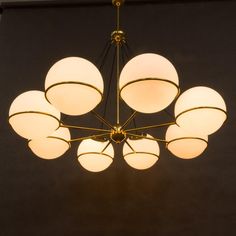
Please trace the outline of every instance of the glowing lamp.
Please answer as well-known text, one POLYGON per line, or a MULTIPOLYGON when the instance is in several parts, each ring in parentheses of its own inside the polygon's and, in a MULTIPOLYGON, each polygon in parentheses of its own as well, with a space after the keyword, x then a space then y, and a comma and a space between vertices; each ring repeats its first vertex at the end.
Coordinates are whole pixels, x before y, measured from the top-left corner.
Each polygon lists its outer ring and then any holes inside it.
POLYGON ((173 65, 165 58, 159 55, 151 53, 147 53, 136 56, 132 59, 126 64, 121 72, 119 84, 120 88, 120 92, 121 96, 128 106, 137 111, 145 113, 152 113, 160 111, 167 107, 171 102, 175 99, 179 92, 178 83, 179 85, 178 77, 177 73, 173 65))
POLYGON ((82 167, 89 171, 94 172, 99 172, 104 170, 110 166, 113 160, 114 156, 114 150, 112 144, 107 145, 109 141, 102 142, 91 139, 86 139, 81 142, 78 148, 77 154, 79 163, 83 166, 82 167))
POLYGON ((166 132, 166 136, 167 146, 168 150, 174 155, 180 158, 187 159, 195 158, 196 157, 203 153, 207 146, 208 138, 206 135, 201 135, 191 131, 191 132, 187 131, 180 127, 176 125, 172 125, 170 126, 169 126, 166 132))
POLYGON ((44 92, 35 90, 25 92, 21 94, 17 97, 15 99, 12 103, 10 107, 9 114, 9 122, 12 127, 18 135, 28 139, 32 139, 41 137, 45 137, 49 135, 59 127, 60 112, 55 109, 52 105, 48 103, 44 96, 44 92))
MULTIPOLYGON (((127 141, 130 145, 130 146, 125 143, 123 147, 123 154, 124 158, 128 165, 136 169, 140 170, 147 169, 154 165, 159 158, 160 152, 159 146, 157 142, 149 139, 132 139, 128 138, 127 141), (131 148, 132 146, 133 150, 131 148)), ((147 138, 152 138, 152 136, 147 134, 147 138)))
POLYGON ((182 94, 180 96, 176 102, 175 107, 175 111, 176 123, 181 127, 187 130, 194 131, 204 134, 208 135, 213 133, 219 129, 227 118, 226 111, 226 106, 224 101, 220 94, 214 90, 208 87, 198 86, 199 87, 194 87, 186 91, 182 94))
POLYGON ((28 145, 34 154, 41 158, 46 159, 54 159, 59 157, 62 155, 69 149, 70 145, 69 140, 70 142, 70 133, 68 128, 61 127, 58 129, 49 136, 47 137, 29 140, 28 145))
POLYGON ((99 71, 94 64, 87 60, 79 57, 69 57, 61 60, 55 63, 50 69, 46 77, 45 83, 46 97, 49 102, 54 105, 57 109, 63 113, 70 115, 81 115, 86 113, 90 111, 96 107, 100 102, 102 98, 103 90, 103 80, 101 75, 99 71))

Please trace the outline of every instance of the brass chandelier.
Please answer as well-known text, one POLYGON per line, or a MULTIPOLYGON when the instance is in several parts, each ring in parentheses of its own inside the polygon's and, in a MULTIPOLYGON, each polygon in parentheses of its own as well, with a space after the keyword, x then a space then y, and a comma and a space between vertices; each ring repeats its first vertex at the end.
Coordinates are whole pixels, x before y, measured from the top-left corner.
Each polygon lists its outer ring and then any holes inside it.
POLYGON ((12 102, 9 112, 9 123, 17 134, 28 140, 28 145, 34 154, 45 159, 52 159, 60 157, 70 148, 72 142, 80 142, 77 152, 78 161, 86 169, 93 172, 103 171, 111 165, 114 157, 113 144, 123 143, 123 156, 126 162, 133 168, 143 170, 151 167, 156 163, 160 156, 159 142, 163 142, 168 150, 178 158, 189 159, 199 156, 207 147, 209 135, 217 131, 223 124, 227 118, 225 102, 219 93, 208 87, 200 86, 191 88, 180 95, 178 75, 174 67, 169 60, 157 54, 151 53, 142 54, 134 57, 120 70, 120 54, 121 46, 126 44, 125 34, 120 28, 120 8, 123 3, 123 0, 113 0, 112 2, 117 11, 117 28, 111 35, 111 42, 116 49, 116 124, 111 124, 102 116, 93 110, 102 100, 104 86, 102 77, 96 66, 84 58, 76 57, 67 57, 55 63, 48 71, 45 82, 45 91, 32 90, 22 93, 12 102), (141 127, 127 128, 138 113, 154 113, 162 111, 176 99, 174 112, 175 120, 167 123, 158 124, 141 127), (91 111, 95 116, 106 128, 98 128, 69 125, 61 122, 61 113, 73 116, 83 115, 91 111), (120 122, 120 102, 121 98, 133 111, 132 115, 124 122, 120 122), (155 138, 145 131, 160 127, 167 127, 165 138, 155 138), (97 132, 85 137, 71 138, 69 129, 87 130, 97 132))

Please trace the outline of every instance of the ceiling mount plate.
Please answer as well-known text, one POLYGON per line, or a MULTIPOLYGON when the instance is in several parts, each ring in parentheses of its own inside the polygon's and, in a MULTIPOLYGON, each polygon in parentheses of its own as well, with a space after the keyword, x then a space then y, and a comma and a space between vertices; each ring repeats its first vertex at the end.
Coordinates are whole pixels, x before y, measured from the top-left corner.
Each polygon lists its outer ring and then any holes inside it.
POLYGON ((124 0, 112 0, 112 4, 117 7, 120 7, 124 2, 124 0))

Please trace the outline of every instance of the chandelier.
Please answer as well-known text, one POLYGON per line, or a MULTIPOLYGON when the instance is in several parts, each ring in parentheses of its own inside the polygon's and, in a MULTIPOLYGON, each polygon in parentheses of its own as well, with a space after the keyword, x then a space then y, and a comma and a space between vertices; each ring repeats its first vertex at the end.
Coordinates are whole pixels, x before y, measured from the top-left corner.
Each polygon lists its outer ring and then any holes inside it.
POLYGON ((227 118, 225 102, 219 93, 209 87, 199 86, 191 88, 180 95, 178 74, 169 60, 155 53, 145 53, 134 57, 127 62, 124 67, 120 70, 121 47, 126 44, 125 34, 120 28, 120 8, 123 3, 123 0, 112 0, 117 12, 117 25, 111 36, 111 45, 115 46, 116 72, 116 119, 115 124, 108 122, 105 117, 99 114, 94 110, 103 99, 104 86, 101 74, 95 65, 86 59, 79 57, 70 57, 64 58, 52 65, 46 76, 45 85, 45 91, 31 90, 18 95, 10 106, 9 115, 9 123, 17 134, 28 140, 28 145, 34 154, 44 159, 52 159, 60 157, 69 149, 74 142, 80 142, 77 151, 78 162, 86 169, 93 172, 103 171, 111 165, 114 157, 113 145, 123 143, 123 157, 129 166, 141 170, 149 168, 155 164, 159 158, 160 152, 159 143, 164 143, 166 148, 174 155, 180 158, 187 159, 195 158, 203 153, 208 143, 208 136, 218 130, 223 124, 227 118), (173 121, 139 127, 128 128, 138 113, 156 113, 166 109, 175 99, 175 103, 173 121), (66 124, 61 120, 61 113, 72 116, 84 115, 90 111, 102 124, 102 128, 78 126, 66 124), (122 99, 134 112, 124 122, 120 122, 120 103, 122 99), (167 126, 165 138, 154 137, 149 134, 148 130, 167 126), (85 130, 91 132, 89 136, 72 138, 69 129, 85 130))

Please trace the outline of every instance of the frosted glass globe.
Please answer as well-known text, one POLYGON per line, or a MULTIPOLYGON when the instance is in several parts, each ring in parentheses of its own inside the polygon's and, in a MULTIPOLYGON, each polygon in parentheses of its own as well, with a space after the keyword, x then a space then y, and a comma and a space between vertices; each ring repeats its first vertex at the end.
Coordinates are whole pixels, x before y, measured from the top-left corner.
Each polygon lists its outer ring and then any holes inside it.
POLYGON ((187 131, 180 127, 176 125, 172 125, 170 126, 169 126, 166 132, 166 135, 167 147, 170 152, 176 156, 180 158, 187 159, 195 158, 196 157, 203 153, 207 146, 208 138, 206 135, 197 134, 196 132, 191 131, 187 131))
POLYGON ((226 106, 224 101, 220 94, 214 90, 208 87, 198 86, 199 87, 194 87, 186 91, 182 94, 180 96, 176 102, 175 107, 175 111, 176 123, 187 130, 198 131, 196 132, 208 135, 213 133, 219 129, 227 118, 226 111, 226 106))
MULTIPOLYGON (((123 154, 124 158, 128 165, 136 169, 140 170, 147 169, 154 165, 159 158, 160 152, 159 146, 157 142, 152 140, 146 139, 141 139, 133 140, 129 138, 128 137, 127 141, 134 150, 134 151, 125 143, 124 142, 123 150, 123 154)), ((151 134, 146 136, 152 138, 151 134)))
POLYGON ((71 138, 70 133, 68 128, 60 127, 49 136, 47 137, 29 140, 28 145, 34 154, 41 158, 46 159, 54 159, 59 157, 62 155, 69 149, 70 145, 69 141, 71 138))
POLYGON ((178 86, 179 82, 177 73, 173 65, 165 58, 159 55, 151 53, 147 53, 136 56, 132 59, 126 64, 121 72, 119 84, 121 97, 126 102, 128 106, 137 111, 144 113, 152 113, 160 111, 164 109, 175 99, 179 92, 178 86))
POLYGON ((18 135, 28 139, 32 139, 41 137, 45 137, 49 135, 59 127, 60 117, 60 112, 55 109, 51 104, 46 101, 44 92, 35 90, 25 92, 21 94, 17 97, 15 99, 12 103, 10 107, 9 114, 9 122, 12 127, 18 135))
POLYGON ((81 115, 86 113, 90 111, 96 107, 100 102, 102 98, 103 90, 103 80, 101 75, 96 66, 87 60, 82 58, 76 57, 69 57, 61 60, 55 63, 50 69, 46 77, 45 83, 46 97, 50 103, 54 105, 57 109, 63 113, 70 115, 81 115))
POLYGON ((79 163, 83 166, 82 167, 89 171, 94 172, 99 172, 104 170, 110 166, 113 160, 114 156, 114 150, 112 144, 111 144, 101 153, 108 143, 108 141, 104 142, 96 141, 92 139, 86 139, 88 140, 83 140, 80 144, 78 148, 77 154, 79 163))

